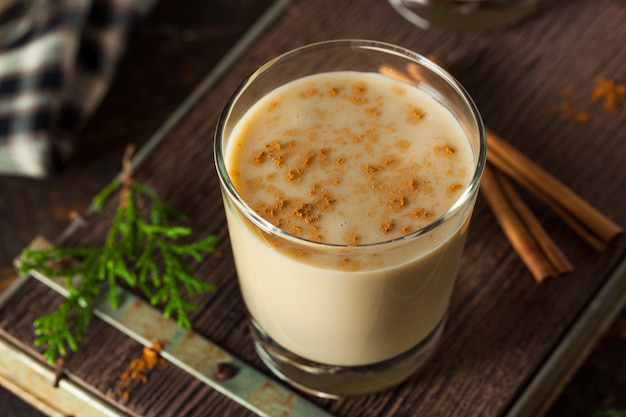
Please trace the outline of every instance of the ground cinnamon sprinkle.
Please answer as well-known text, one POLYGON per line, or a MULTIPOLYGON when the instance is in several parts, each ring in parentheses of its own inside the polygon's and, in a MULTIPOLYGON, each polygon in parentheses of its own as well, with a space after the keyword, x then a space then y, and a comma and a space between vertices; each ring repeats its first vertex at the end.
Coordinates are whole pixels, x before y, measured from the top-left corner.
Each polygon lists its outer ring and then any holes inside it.
POLYGON ((616 81, 601 76, 596 79, 596 85, 592 92, 592 98, 597 101, 602 100, 604 110, 610 113, 615 113, 623 106, 626 94, 626 85, 617 83, 616 81))
POLYGON ((379 166, 377 166, 367 165, 364 170, 365 170, 366 173, 371 174, 381 171, 383 169, 379 166))
POLYGON ((311 220, 310 215, 313 209, 311 204, 303 204, 299 207, 294 209, 293 211, 293 215, 308 222, 312 221, 311 220))
POLYGON ((449 185, 447 189, 448 192, 453 192, 458 191, 458 190, 463 188, 463 185, 458 183, 454 183, 454 184, 449 185))
POLYGON ((265 155, 265 153, 264 151, 260 151, 254 156, 253 156, 252 160, 254 164, 259 165, 263 163, 263 159, 265 155))
POLYGON ((356 83, 353 88, 353 92, 360 95, 365 93, 367 91, 367 87, 365 83, 356 83))
POLYGON ((591 121, 592 117, 591 113, 585 111, 579 110, 574 109, 568 102, 562 102, 559 107, 559 114, 564 117, 575 121, 579 123, 587 123, 591 121))
POLYGON ((358 245, 360 243, 361 239, 361 237, 357 234, 356 234, 352 236, 350 243, 352 245, 358 245))
POLYGON ((373 107, 370 107, 364 110, 369 115, 373 117, 377 117, 381 115, 381 111, 377 108, 373 107))
POLYGON ((420 208, 413 210, 411 213, 412 216, 419 219, 420 218, 422 218, 426 219, 432 217, 432 213, 431 213, 427 210, 423 208, 420 208))
POLYGON ((306 98, 311 96, 320 95, 322 94, 315 88, 311 88, 298 94, 300 98, 306 98))
POLYGON ((287 177, 289 181, 293 181, 302 177, 302 172, 298 167, 297 169, 288 171, 287 177))
MULTIPOLYGON (((612 79, 602 76, 596 77, 596 82, 591 92, 591 99, 596 102, 602 102, 602 108, 605 114, 614 115, 623 108, 626 101, 626 85, 619 83, 612 79)), ((568 101, 564 101, 559 104, 558 109, 543 108, 541 113, 548 116, 556 114, 564 118, 581 124, 585 124, 595 120, 599 123, 603 120, 598 115, 586 110, 575 109, 568 101)), ((574 95, 575 91, 573 87, 569 86, 562 92, 565 96, 570 97, 574 95)))
POLYGON ((435 151, 440 151, 444 153, 445 154, 451 155, 455 153, 456 152, 455 148, 447 144, 446 144, 442 146, 436 146, 434 147, 435 151))
POLYGON ((151 347, 143 347, 142 356, 138 358, 133 359, 129 364, 116 382, 116 394, 124 400, 130 399, 130 393, 133 387, 139 384, 143 384, 147 383, 149 374, 158 364, 165 364, 165 360, 161 358, 159 353, 164 347, 163 342, 155 341, 151 347))
POLYGON ((365 97, 357 96, 352 96, 348 98, 354 103, 360 105, 367 103, 368 101, 365 97))
POLYGON ((383 234, 385 234, 391 231, 394 225, 393 219, 392 221, 391 219, 380 225, 380 229, 383 234))
POLYGON ((280 210, 282 210, 286 205, 287 204, 285 200, 281 198, 277 197, 276 200, 275 207, 280 210))
POLYGON ((407 205, 407 204, 406 200, 404 196, 400 196, 399 198, 392 198, 388 200, 388 205, 391 210, 395 212, 399 211, 401 209, 407 205))
POLYGON ((422 120, 425 116, 424 112, 421 110, 414 107, 410 107, 409 112, 409 117, 407 118, 407 122, 411 124, 415 124, 422 120))
POLYGON ((309 167, 309 166, 311 163, 315 154, 311 152, 310 152, 306 154, 302 163, 302 167, 305 168, 309 167))

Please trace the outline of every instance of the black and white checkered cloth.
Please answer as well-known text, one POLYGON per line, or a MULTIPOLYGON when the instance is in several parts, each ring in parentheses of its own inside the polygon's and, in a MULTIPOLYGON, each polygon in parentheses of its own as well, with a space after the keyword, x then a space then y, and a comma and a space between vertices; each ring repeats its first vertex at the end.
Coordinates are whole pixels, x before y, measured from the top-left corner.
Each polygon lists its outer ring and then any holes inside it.
POLYGON ((30 30, 0 51, 0 175, 43 177, 50 174, 71 155, 76 134, 101 101, 109 86, 120 58, 124 51, 128 33, 136 19, 149 12, 156 0, 31 0, 39 3, 32 9, 30 30))

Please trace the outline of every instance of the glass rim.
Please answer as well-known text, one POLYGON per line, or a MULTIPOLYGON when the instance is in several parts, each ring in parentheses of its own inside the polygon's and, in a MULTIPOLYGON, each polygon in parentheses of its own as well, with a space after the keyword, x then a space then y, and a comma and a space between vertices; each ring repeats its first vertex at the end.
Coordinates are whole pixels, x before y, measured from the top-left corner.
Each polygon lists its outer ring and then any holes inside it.
POLYGON ((412 241, 439 228, 462 209, 469 200, 477 193, 484 168, 486 164, 487 146, 486 131, 478 108, 463 86, 446 70, 424 56, 405 48, 390 43, 359 39, 339 39, 308 44, 288 51, 268 61, 257 69, 240 84, 228 100, 218 119, 214 137, 214 156, 216 168, 221 187, 248 220, 265 232, 296 242, 316 247, 341 248, 369 248, 398 243, 412 241), (349 244, 320 242, 304 238, 277 227, 253 210, 239 193, 231 180, 225 162, 222 148, 226 123, 234 106, 247 87, 259 76, 278 63, 299 55, 304 52, 343 47, 369 49, 406 58, 429 70, 445 81, 469 108, 479 136, 479 147, 473 175, 471 180, 457 200, 447 211, 423 228, 399 237, 381 241, 359 244, 349 244))

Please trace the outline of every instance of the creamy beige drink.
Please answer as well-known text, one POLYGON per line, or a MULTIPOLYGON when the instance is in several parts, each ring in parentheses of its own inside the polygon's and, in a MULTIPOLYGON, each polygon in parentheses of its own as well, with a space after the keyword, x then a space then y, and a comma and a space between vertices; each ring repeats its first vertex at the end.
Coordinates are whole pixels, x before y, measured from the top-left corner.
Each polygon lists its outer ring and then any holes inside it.
POLYGON ((243 296, 251 316, 276 343, 305 359, 325 364, 352 366, 382 362, 410 350, 428 336, 444 318, 456 275, 469 216, 462 210, 434 229, 428 225, 444 216, 468 188, 475 172, 476 160, 464 129, 451 112, 427 93, 417 88, 371 72, 339 71, 312 75, 295 80, 264 96, 243 115, 230 134, 224 158, 232 184, 257 216, 290 235, 280 240, 258 228, 236 210, 226 210, 233 249, 243 296), (426 227, 426 233, 417 240, 410 237, 426 227))

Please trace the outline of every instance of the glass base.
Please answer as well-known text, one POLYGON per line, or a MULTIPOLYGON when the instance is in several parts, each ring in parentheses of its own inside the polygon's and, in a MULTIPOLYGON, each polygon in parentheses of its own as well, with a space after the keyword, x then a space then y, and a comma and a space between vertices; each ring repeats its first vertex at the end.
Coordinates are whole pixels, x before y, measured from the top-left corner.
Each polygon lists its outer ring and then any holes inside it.
POLYGON ((324 398, 339 398, 343 396, 365 394, 383 390, 398 385, 414 374, 425 364, 435 349, 444 329, 446 316, 444 317, 424 340, 407 352, 385 361, 373 364, 360 366, 339 366, 317 363, 303 358, 288 351, 278 344, 265 333, 254 319, 250 319, 250 326, 256 350, 259 356, 269 369, 281 379, 305 393, 324 398))
POLYGON ((434 26, 446 29, 469 31, 480 31, 500 28, 514 24, 530 15, 536 8, 538 0, 518 0, 482 1, 469 0, 453 2, 437 0, 388 0, 401 16, 420 28, 427 30, 434 26))

